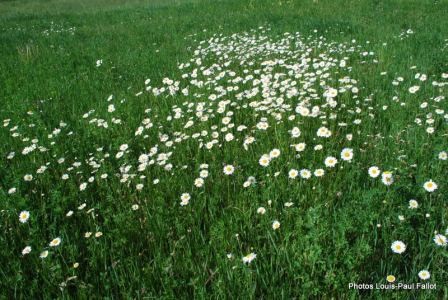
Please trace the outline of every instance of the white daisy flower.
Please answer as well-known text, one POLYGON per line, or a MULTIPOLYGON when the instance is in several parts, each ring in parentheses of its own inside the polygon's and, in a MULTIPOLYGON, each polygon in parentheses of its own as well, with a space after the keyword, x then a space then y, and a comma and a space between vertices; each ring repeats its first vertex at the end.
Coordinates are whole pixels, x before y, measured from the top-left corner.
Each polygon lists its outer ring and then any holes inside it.
POLYGON ((30 215, 29 211, 21 211, 19 215, 19 221, 22 223, 26 223, 29 219, 30 215))
POLYGON ((25 255, 30 253, 32 249, 31 246, 26 246, 22 251, 22 255, 25 255))
POLYGON ((318 177, 322 177, 325 173, 326 172, 322 169, 316 169, 314 172, 314 176, 318 177))
POLYGON ((59 245, 60 245, 61 241, 61 239, 59 237, 54 239, 49 243, 50 248, 51 247, 55 247, 59 245))
POLYGON ((425 182, 423 186, 426 191, 429 192, 434 192, 438 187, 436 183, 431 180, 428 180, 430 181, 425 182))
POLYGON ((267 167, 269 164, 270 163, 270 159, 269 155, 263 155, 259 160, 259 164, 264 167, 267 167))
POLYGON ((294 146, 294 147, 297 152, 301 152, 305 150, 306 146, 306 144, 302 142, 303 143, 299 143, 295 145, 294 146))
POLYGON ((383 184, 387 185, 387 186, 391 185, 394 181, 393 174, 391 172, 387 171, 386 171, 382 173, 382 180, 383 184))
POLYGON ((288 173, 288 177, 291 179, 295 179, 298 175, 298 171, 295 169, 291 169, 288 173))
POLYGON ((28 174, 24 176, 24 180, 30 182, 28 181, 32 181, 33 177, 31 174, 28 174))
POLYGON ((430 278, 430 272, 426 270, 422 270, 418 273, 418 277, 423 280, 426 280, 430 278))
POLYGON ((433 239, 436 244, 437 245, 442 247, 446 247, 447 245, 447 237, 441 234, 436 234, 434 238, 435 239, 433 239))
POLYGON ((227 175, 232 175, 234 173, 235 169, 233 165, 225 165, 223 169, 224 174, 227 175))
POLYGON ((199 188, 203 186, 204 184, 204 179, 200 178, 196 178, 194 182, 194 185, 199 188))
POLYGON ((260 207, 257 209, 257 213, 263 215, 266 213, 266 209, 264 207, 260 207))
POLYGON ((379 167, 373 166, 369 168, 368 171, 369 176, 373 178, 377 178, 381 173, 380 169, 378 168, 379 167))
POLYGON ((409 201, 409 207, 410 209, 414 209, 418 208, 418 202, 415 200, 413 199, 409 201))
POLYGON ((272 149, 274 150, 270 151, 269 156, 272 160, 272 158, 276 158, 280 156, 280 150, 278 149, 272 149))
POLYGON ((353 149, 349 148, 344 148, 341 152, 341 159, 345 161, 351 161, 353 157, 353 149))
POLYGON ((188 205, 191 198, 190 194, 188 193, 183 193, 180 198, 181 198, 181 202, 180 205, 183 206, 188 205))
POLYGON ((43 259, 47 257, 49 253, 49 251, 47 250, 45 250, 41 252, 39 256, 42 260, 43 259))
POLYGON ((338 161, 337 160, 335 157, 330 156, 326 158, 324 162, 327 167, 332 168, 336 165, 338 161))
POLYGON ((300 169, 300 174, 301 178, 305 179, 309 179, 311 176, 311 172, 307 169, 302 169, 301 171, 300 169))
POLYGON ((395 253, 401 254, 401 253, 405 252, 406 248, 406 246, 402 241, 396 240, 398 241, 394 241, 391 246, 392 251, 395 253))
POLYGON ((386 278, 387 282, 392 283, 396 281, 396 277, 393 275, 388 275, 386 278))
POLYGON ((249 264, 255 259, 257 255, 256 254, 252 252, 253 253, 250 253, 242 258, 243 263, 248 264, 249 264))

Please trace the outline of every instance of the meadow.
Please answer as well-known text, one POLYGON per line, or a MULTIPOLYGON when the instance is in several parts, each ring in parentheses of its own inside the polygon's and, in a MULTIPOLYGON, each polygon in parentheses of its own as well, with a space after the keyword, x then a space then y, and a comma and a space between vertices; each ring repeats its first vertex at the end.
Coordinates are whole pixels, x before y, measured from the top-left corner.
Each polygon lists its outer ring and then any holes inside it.
POLYGON ((446 299, 448 294, 448 201, 448 1, 379 0, 221 0, 0 0, 0 299, 131 299, 446 299), (415 284, 408 290, 402 284, 415 284))

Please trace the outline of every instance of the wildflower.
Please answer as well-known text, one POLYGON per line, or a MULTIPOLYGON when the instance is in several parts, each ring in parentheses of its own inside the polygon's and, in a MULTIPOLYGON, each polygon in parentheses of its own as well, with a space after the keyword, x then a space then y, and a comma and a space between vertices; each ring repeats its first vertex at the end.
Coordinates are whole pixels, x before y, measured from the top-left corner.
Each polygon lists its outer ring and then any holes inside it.
POLYGON ((245 264, 249 264, 255 259, 257 255, 256 254, 252 252, 253 253, 250 253, 242 258, 243 263, 245 264))
POLYGON ((194 182, 194 185, 199 188, 203 186, 204 184, 204 179, 200 178, 196 178, 194 182))
POLYGON ((316 169, 314 172, 314 176, 318 177, 322 177, 325 173, 326 172, 322 169, 316 169))
POLYGON ((266 122, 261 122, 257 123, 256 127, 261 130, 267 130, 269 126, 270 125, 266 122))
POLYGON ((304 179, 309 179, 311 176, 311 172, 307 169, 304 169, 300 170, 300 176, 304 179))
POLYGON ((295 169, 291 169, 288 173, 288 177, 291 179, 295 179, 298 175, 298 171, 295 169))
POLYGON ((436 183, 431 180, 428 180, 430 181, 425 182, 423 186, 426 191, 429 192, 434 192, 438 187, 436 183))
POLYGON ((324 127, 320 127, 317 132, 316 135, 319 137, 329 138, 332 134, 330 130, 328 128, 324 127))
POLYGON ((351 161, 353 157, 353 149, 349 148, 344 148, 341 152, 341 159, 342 159, 346 161, 351 161))
POLYGON ((391 283, 395 282, 396 278, 394 275, 388 275, 386 278, 386 280, 390 283, 391 283))
POLYGON ((373 178, 377 178, 379 176, 381 172, 379 168, 375 166, 373 166, 368 169, 369 176, 373 178))
POLYGON ((199 174, 201 178, 207 178, 209 174, 208 170, 201 170, 199 174))
POLYGON ((294 146, 294 147, 297 152, 301 152, 305 150, 306 146, 306 144, 302 142, 303 143, 299 143, 295 145, 294 146))
POLYGON ((275 231, 276 230, 280 228, 280 222, 276 220, 275 220, 272 225, 272 227, 275 231))
POLYGON ((337 164, 337 159, 334 157, 330 156, 326 158, 324 162, 327 167, 332 168, 337 164))
POLYGON ((22 223, 26 223, 29 219, 30 215, 29 211, 21 211, 19 215, 19 221, 22 223))
POLYGON ((435 239, 433 239, 437 246, 446 247, 447 245, 447 237, 441 234, 436 234, 434 238, 435 239))
POLYGON ((419 86, 413 86, 409 88, 409 92, 412 94, 416 93, 420 88, 419 86))
POLYGON ((54 239, 49 243, 50 248, 51 247, 55 247, 59 245, 60 245, 61 241, 61 239, 59 237, 54 239))
POLYGON ((228 142, 232 141, 234 139, 234 135, 231 133, 229 133, 225 135, 225 140, 228 142))
POLYGON ((180 198, 181 198, 181 206, 184 206, 189 204, 189 199, 190 201, 191 197, 189 193, 183 193, 180 198))
POLYGON ((223 169, 224 174, 227 175, 231 175, 233 174, 235 169, 234 166, 230 165, 225 165, 223 169))
POLYGON ((430 278, 430 274, 429 271, 425 270, 421 270, 418 274, 418 277, 423 280, 426 280, 430 278))
POLYGON ((87 186, 87 183, 82 183, 81 185, 80 183, 79 190, 81 191, 85 190, 87 186))
POLYGON ((49 253, 49 251, 47 250, 43 251, 42 251, 39 256, 42 260, 43 259, 47 257, 49 253))
POLYGON ((399 241, 394 241, 391 246, 392 251, 395 253, 401 254, 401 253, 405 252, 406 248, 406 246, 403 242, 398 240, 399 241))
POLYGON ((257 213, 262 215, 266 213, 266 209, 264 207, 260 207, 257 209, 257 213))
POLYGON ((410 209, 414 209, 418 208, 418 203, 417 201, 412 199, 412 200, 409 201, 409 207, 410 209))
POLYGON ((30 253, 32 249, 31 246, 26 246, 22 251, 22 255, 25 255, 30 253))
POLYGON ((448 159, 448 155, 446 151, 442 151, 438 154, 438 158, 441 160, 446 160, 448 159))
POLYGON ((394 179, 392 173, 388 171, 384 171, 386 172, 383 172, 382 176, 382 180, 383 184, 387 185, 387 186, 391 185, 394 181, 394 179))
POLYGON ((301 134, 301 132, 299 128, 298 127, 294 127, 291 131, 291 134, 292 138, 298 138, 301 134))
POLYGON ((267 155, 263 155, 259 160, 259 164, 264 167, 268 166, 270 162, 270 157, 267 155))
POLYGON ((272 158, 276 158, 280 156, 280 150, 278 149, 273 149, 269 154, 269 156, 272 160, 272 158))
POLYGON ((324 97, 333 98, 337 96, 338 92, 337 90, 333 88, 329 88, 329 89, 325 91, 324 96, 324 97))

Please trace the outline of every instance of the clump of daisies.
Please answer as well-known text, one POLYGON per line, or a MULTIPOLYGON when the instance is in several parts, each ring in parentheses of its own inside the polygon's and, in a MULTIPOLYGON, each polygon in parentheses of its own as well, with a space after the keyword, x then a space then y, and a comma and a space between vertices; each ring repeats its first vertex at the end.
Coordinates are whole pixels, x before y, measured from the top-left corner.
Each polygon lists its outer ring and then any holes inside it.
POLYGON ((185 206, 189 204, 191 197, 189 193, 183 193, 180 198, 181 200, 180 206, 181 204, 181 206, 185 206))

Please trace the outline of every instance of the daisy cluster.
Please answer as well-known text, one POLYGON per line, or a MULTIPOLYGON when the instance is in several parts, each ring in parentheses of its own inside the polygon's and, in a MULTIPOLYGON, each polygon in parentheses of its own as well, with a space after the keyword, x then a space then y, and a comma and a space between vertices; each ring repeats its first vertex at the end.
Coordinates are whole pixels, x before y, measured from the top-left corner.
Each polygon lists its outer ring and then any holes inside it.
POLYGON ((57 24, 52 21, 53 22, 50 22, 49 28, 42 31, 41 34, 45 36, 55 35, 60 34, 65 34, 74 35, 77 29, 76 27, 68 27, 63 24, 57 24))
MULTIPOLYGON (((63 186, 67 193, 76 193, 76 201, 71 202, 57 218, 71 218, 74 214, 86 215, 93 220, 97 219, 96 206, 107 194, 125 195, 129 210, 137 214, 147 203, 135 200, 162 193, 171 209, 185 213, 201 208, 205 196, 218 188, 222 205, 247 191, 261 194, 263 189, 290 189, 296 193, 332 185, 337 180, 343 181, 343 186, 365 184, 386 194, 415 180, 414 196, 397 206, 415 212, 423 209, 422 218, 429 218, 430 206, 420 202, 441 201, 440 190, 444 189, 443 175, 420 168, 405 154, 397 154, 398 160, 383 160, 380 153, 371 159, 371 151, 381 151, 374 147, 378 141, 404 139, 405 132, 393 137, 372 125, 383 115, 394 109, 410 108, 409 128, 428 139, 445 136, 448 116, 445 97, 448 74, 428 75, 411 68, 416 73, 410 78, 398 75, 391 79, 391 86, 405 96, 391 98, 388 105, 380 105, 371 91, 366 90, 353 74, 356 65, 368 65, 377 70, 380 62, 368 43, 329 41, 315 32, 309 36, 287 32, 275 38, 268 28, 261 27, 253 31, 230 35, 216 34, 206 40, 198 41, 190 59, 178 65, 179 78, 164 78, 159 85, 148 79, 126 99, 112 95, 105 97, 100 108, 90 109, 80 116, 85 132, 72 131, 73 125, 63 121, 48 129, 34 123, 25 124, 11 118, 3 120, 3 129, 9 131, 14 147, 4 157, 12 167, 28 164, 28 168, 21 168, 4 184, 5 192, 10 197, 31 196, 42 192, 42 186, 63 186), (137 122, 129 120, 126 110, 131 101, 143 101, 146 107, 140 111, 137 122), (433 96, 423 99, 418 96, 423 89, 431 89, 433 96), (82 134, 88 135, 90 143, 80 143, 82 134), (63 141, 67 146, 57 148, 63 141)), ((282 210, 293 209, 296 200, 290 198, 276 209, 276 203, 283 200, 260 199, 250 204, 258 217, 269 219, 264 229, 278 233, 285 229, 282 210)), ((411 245, 394 230, 395 240, 386 240, 387 251, 406 256, 411 245)), ((249 264, 262 255, 247 242, 237 254, 228 253, 227 258, 242 257, 238 263, 249 264)), ((441 228, 430 234, 435 251, 446 251, 448 229, 441 228)), ((56 236, 39 245, 39 255, 43 260, 54 247, 64 247, 65 238, 56 236)), ((29 207, 16 209, 17 223, 32 223, 35 206, 28 202, 29 207)), ((84 239, 101 237, 100 225, 95 221, 89 231, 82 233, 84 239)), ((435 163, 446 164, 447 149, 432 149, 435 163)), ((24 242, 23 249, 18 255, 33 255, 33 247, 24 242)), ((418 276, 425 281, 430 277, 426 262, 418 276)), ((388 230, 379 222, 374 229, 388 230)), ((408 30, 400 38, 414 34, 408 30)), ((398 215, 400 221, 407 219, 404 215, 398 215)), ((104 61, 98 60, 96 65, 101 66, 104 61)), ((30 117, 37 113, 29 110, 30 117)), ((393 275, 386 280, 395 280, 393 275)))

